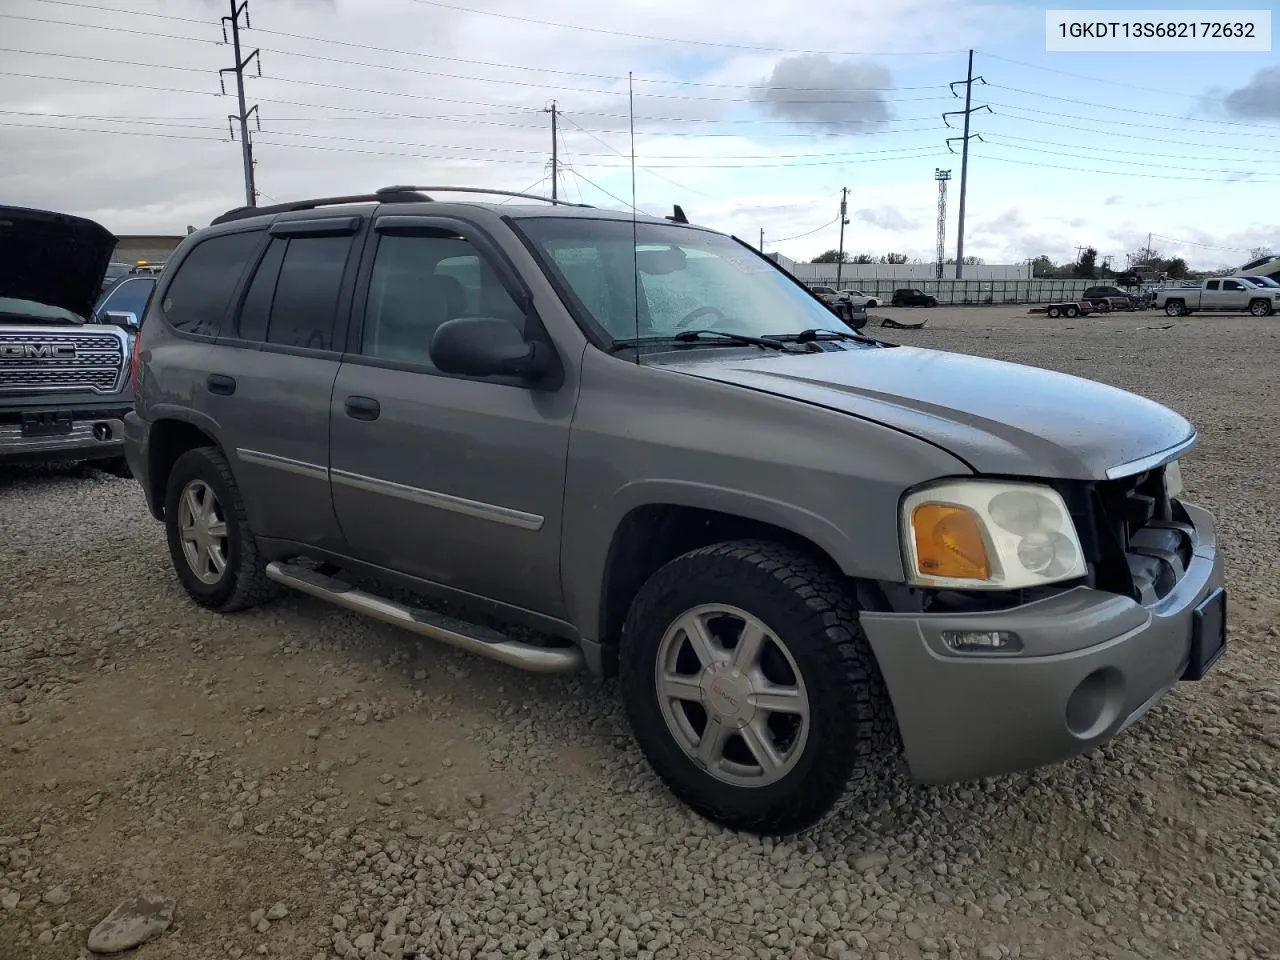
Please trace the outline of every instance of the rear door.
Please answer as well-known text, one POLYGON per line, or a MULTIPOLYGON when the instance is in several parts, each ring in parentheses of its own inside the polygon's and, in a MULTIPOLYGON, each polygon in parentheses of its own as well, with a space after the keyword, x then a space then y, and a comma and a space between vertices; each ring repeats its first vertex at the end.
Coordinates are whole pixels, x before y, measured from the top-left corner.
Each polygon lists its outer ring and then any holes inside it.
POLYGON ((505 318, 527 332, 538 324, 527 289, 491 239, 469 222, 435 217, 383 216, 376 221, 353 313, 354 330, 333 392, 331 474, 333 501, 351 555, 366 562, 548 616, 561 616, 560 544, 567 449, 576 388, 573 380, 552 389, 532 389, 516 380, 467 378, 444 374, 432 364, 428 345, 439 324, 460 316, 505 318))
POLYGON ((251 280, 246 285, 231 329, 218 342, 200 388, 203 408, 220 424, 226 437, 254 531, 261 537, 338 549, 342 543, 329 492, 329 409, 334 380, 339 367, 354 279, 346 265, 356 263, 366 221, 365 217, 346 215, 296 219, 275 223, 251 280))

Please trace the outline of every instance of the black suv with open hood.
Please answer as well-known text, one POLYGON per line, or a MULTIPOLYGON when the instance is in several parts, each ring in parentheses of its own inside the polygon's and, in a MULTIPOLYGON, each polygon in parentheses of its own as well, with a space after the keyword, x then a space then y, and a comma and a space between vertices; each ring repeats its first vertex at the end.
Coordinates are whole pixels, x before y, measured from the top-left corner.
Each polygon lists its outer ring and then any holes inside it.
POLYGON ((0 464, 20 460, 105 460, 104 466, 122 471, 122 419, 133 403, 126 365, 139 318, 113 314, 103 323, 92 313, 117 239, 105 227, 91 220, 50 211, 0 205, 0 464))

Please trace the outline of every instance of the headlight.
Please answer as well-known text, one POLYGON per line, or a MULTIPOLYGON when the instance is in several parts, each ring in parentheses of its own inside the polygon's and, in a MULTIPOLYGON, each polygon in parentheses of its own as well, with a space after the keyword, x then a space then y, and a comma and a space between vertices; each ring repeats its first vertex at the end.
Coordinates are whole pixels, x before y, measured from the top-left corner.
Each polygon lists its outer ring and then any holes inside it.
POLYGON ((1184 491, 1179 461, 1175 460, 1165 465, 1165 480, 1166 496, 1171 499, 1180 497, 1184 491))
POLYGON ((967 480, 943 483, 912 493, 903 503, 901 519, 908 580, 916 586, 957 589, 1018 589, 1084 577, 1087 571, 1082 548, 1072 520, 1061 496, 1051 488, 1036 484, 967 480))

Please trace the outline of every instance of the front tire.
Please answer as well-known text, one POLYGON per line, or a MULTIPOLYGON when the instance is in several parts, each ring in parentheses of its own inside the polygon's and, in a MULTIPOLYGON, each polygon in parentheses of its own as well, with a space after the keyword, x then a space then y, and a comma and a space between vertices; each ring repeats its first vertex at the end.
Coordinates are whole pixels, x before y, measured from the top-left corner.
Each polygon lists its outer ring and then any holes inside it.
POLYGON ((1266 317, 1272 314, 1272 305, 1268 300, 1256 299, 1250 303, 1250 314, 1255 317, 1266 317))
POLYGON ((620 665, 621 690, 630 722, 643 753, 674 795, 701 815, 731 828, 766 835, 790 835, 816 823, 836 807, 851 784, 879 773, 899 752, 897 728, 883 681, 859 622, 850 590, 834 572, 799 552, 765 541, 735 541, 694 550, 666 564, 645 584, 633 603, 624 627, 620 665))
POLYGON ((265 566, 248 523, 245 506, 225 456, 214 447, 199 447, 182 454, 175 462, 166 484, 165 523, 171 560, 180 582, 193 601, 202 607, 222 613, 234 612, 262 604, 276 594, 276 585, 265 576, 265 566))

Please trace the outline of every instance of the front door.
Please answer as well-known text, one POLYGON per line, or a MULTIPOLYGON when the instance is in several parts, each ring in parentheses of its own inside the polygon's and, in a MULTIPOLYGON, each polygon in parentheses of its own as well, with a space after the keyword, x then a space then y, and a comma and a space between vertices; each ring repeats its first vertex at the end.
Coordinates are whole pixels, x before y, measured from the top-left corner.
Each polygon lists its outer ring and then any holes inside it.
POLYGON ((1245 282, 1239 280, 1226 279, 1222 280, 1222 291, 1217 309, 1233 312, 1242 312, 1247 311, 1251 289, 1245 282))
POLYGON ((350 552, 357 559, 475 595, 554 617, 563 614, 559 558, 566 460, 575 389, 568 384, 555 391, 531 389, 519 383, 456 377, 441 373, 430 361, 431 334, 446 320, 466 316, 500 317, 524 328, 526 311, 516 304, 523 292, 515 275, 489 253, 488 241, 463 222, 400 217, 398 226, 374 232, 353 314, 363 317, 334 383, 331 413, 331 482, 334 507, 350 552))

